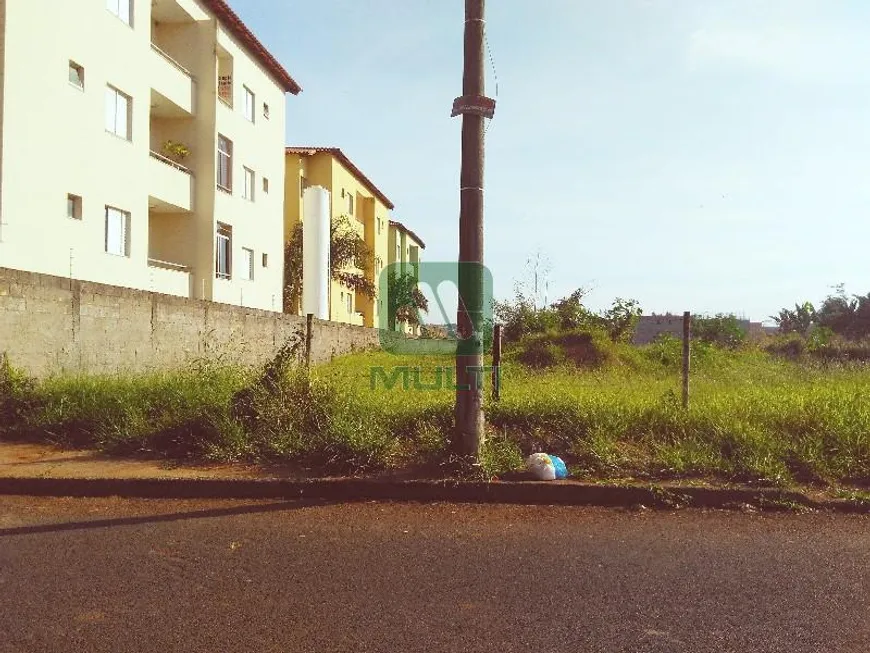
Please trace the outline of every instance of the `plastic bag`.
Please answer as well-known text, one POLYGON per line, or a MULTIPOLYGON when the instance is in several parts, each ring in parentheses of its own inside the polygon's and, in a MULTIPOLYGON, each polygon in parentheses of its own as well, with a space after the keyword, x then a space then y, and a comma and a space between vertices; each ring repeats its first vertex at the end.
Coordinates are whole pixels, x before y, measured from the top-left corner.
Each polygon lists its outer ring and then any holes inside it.
POLYGON ((547 454, 541 453, 536 453, 528 457, 526 464, 528 471, 533 475, 535 479, 544 481, 556 479, 556 470, 552 460, 547 454))
POLYGON ((555 479, 566 479, 569 475, 566 465, 562 459, 557 456, 549 455, 555 471, 555 479))

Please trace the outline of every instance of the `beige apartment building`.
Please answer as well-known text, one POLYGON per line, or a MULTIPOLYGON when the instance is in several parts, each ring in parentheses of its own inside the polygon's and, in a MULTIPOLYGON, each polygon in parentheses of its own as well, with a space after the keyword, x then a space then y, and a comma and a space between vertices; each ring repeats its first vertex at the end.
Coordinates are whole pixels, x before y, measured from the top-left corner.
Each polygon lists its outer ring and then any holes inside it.
POLYGON ((298 94, 301 88, 222 0, 0 0, 0 266, 269 310, 282 310, 285 93, 298 94))

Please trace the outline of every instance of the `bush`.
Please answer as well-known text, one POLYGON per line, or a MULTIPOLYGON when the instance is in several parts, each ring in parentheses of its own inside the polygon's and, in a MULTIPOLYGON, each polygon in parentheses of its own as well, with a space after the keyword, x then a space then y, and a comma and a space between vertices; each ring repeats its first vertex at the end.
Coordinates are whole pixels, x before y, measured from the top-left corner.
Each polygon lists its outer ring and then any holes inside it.
POLYGON ((13 437, 21 437, 26 423, 30 414, 37 405, 36 386, 35 380, 11 367, 4 353, 0 358, 0 436, 13 437))
POLYGON ((801 335, 797 333, 790 333, 788 334, 775 337, 772 342, 766 345, 764 349, 769 353, 793 360, 798 360, 804 358, 808 350, 806 339, 801 335))
POLYGON ((559 333, 557 332, 528 336, 521 341, 518 348, 517 360, 527 366, 535 368, 545 368, 570 363, 578 367, 592 369, 601 367, 615 359, 615 346, 603 330, 577 330, 559 333))
POLYGON ((735 316, 722 314, 718 314, 712 317, 692 317, 692 339, 725 348, 735 349, 742 345, 746 338, 746 333, 735 316))
POLYGON ((537 368, 547 368, 559 365, 565 363, 565 356, 563 352, 556 343, 552 342, 549 336, 545 335, 539 335, 525 337, 518 348, 517 360, 528 367, 537 368))

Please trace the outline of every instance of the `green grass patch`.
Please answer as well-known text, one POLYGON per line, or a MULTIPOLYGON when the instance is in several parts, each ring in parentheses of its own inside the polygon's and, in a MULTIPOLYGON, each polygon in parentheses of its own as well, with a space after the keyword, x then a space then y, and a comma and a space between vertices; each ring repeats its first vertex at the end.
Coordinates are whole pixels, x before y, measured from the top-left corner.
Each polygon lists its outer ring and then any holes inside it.
MULTIPOLYGON (((645 479, 710 478, 784 487, 794 482, 860 486, 870 483, 870 370, 862 365, 817 366, 792 361, 758 350, 729 351, 702 344, 694 345, 690 409, 682 410, 679 398, 679 343, 666 340, 641 349, 608 343, 605 362, 589 366, 565 359, 543 368, 522 365, 515 351, 505 358, 501 401, 485 405, 489 440, 480 458, 483 473, 496 476, 522 467, 525 456, 540 450, 562 456, 575 474, 588 479, 626 477, 645 479)), ((54 378, 37 383, 7 368, 0 376, 0 438, 47 441, 126 454, 140 453, 221 460, 299 461, 320 470, 350 472, 442 465, 449 457, 447 442, 453 419, 452 359, 405 357, 375 352, 352 354, 307 372, 289 366, 268 384, 260 372, 200 365, 171 373, 133 377, 54 378)))

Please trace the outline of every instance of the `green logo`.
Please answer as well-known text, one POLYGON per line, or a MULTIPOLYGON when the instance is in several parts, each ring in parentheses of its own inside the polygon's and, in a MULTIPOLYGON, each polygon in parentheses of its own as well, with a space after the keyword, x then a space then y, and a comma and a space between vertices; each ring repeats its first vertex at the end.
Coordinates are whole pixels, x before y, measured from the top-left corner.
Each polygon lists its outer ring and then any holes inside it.
POLYGON ((379 278, 379 296, 388 298, 379 316, 380 343, 383 349, 393 354, 406 354, 434 356, 477 353, 485 351, 491 344, 491 332, 493 321, 493 280, 491 272, 482 264, 449 262, 422 262, 416 263, 394 263, 383 269, 379 278), (457 306, 462 307, 467 318, 457 325, 457 306), (461 275, 464 290, 459 287, 461 275))

